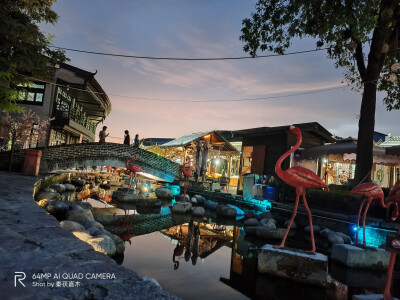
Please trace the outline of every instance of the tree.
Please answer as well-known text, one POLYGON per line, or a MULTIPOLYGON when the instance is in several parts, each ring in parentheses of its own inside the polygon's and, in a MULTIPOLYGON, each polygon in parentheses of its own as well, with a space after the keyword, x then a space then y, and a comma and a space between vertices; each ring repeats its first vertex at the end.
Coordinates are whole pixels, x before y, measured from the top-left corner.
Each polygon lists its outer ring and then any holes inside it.
POLYGON ((22 113, 17 117, 11 117, 7 111, 0 121, 0 140, 8 145, 8 141, 12 141, 9 164, 9 171, 11 168, 14 150, 16 145, 21 147, 27 144, 30 148, 32 144, 37 145, 40 141, 45 139, 47 135, 47 128, 49 125, 52 118, 50 118, 43 120, 31 110, 27 110, 29 111, 22 113))
POLYGON ((54 24, 57 20, 57 14, 50 9, 55 0, 2 0, 0 4, 0 111, 4 110, 12 112, 20 112, 24 110, 18 104, 18 92, 19 86, 29 84, 29 77, 38 77, 46 79, 50 76, 47 68, 48 64, 55 64, 68 60, 65 56, 64 52, 50 49, 51 36, 47 36, 39 30, 39 23, 44 22, 54 24))
POLYGON ((358 89, 363 90, 359 121, 355 182, 371 181, 373 135, 375 123, 376 91, 386 91, 386 95, 383 101, 386 105, 388 110, 400 109, 400 86, 397 80, 400 69, 399 65, 400 55, 399 47, 400 27, 400 0, 323 0, 319 1, 301 0, 292 1, 278 0, 258 0, 255 13, 250 17, 243 20, 242 34, 239 38, 245 42, 244 51, 255 57, 258 49, 271 51, 281 54, 290 46, 292 38, 308 36, 317 39, 316 46, 320 48, 325 47, 330 58, 335 60, 335 68, 343 67, 345 71, 344 77, 348 83, 355 84, 358 89))

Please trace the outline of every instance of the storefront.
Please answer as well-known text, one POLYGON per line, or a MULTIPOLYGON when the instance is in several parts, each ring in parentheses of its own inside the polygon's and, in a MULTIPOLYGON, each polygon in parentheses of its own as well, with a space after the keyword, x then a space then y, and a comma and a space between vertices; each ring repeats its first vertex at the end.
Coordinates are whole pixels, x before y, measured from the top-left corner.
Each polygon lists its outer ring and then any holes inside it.
MULTIPOLYGON (((328 184, 336 184, 341 185, 349 183, 355 176, 357 141, 354 139, 350 138, 348 139, 340 140, 335 143, 311 148, 307 149, 302 152, 303 159, 314 159, 318 158, 321 165, 320 173, 323 180, 328 184)), ((373 164, 371 172, 371 180, 383 187, 391 187, 398 179, 397 173, 400 173, 400 158, 392 155, 387 155, 384 147, 373 146, 373 164)))
POLYGON ((239 172, 240 160, 240 152, 217 132, 213 131, 192 134, 184 136, 161 145, 157 147, 148 148, 147 150, 158 154, 178 163, 183 164, 189 158, 195 180, 218 179, 222 177, 229 177, 229 186, 236 186, 239 172))

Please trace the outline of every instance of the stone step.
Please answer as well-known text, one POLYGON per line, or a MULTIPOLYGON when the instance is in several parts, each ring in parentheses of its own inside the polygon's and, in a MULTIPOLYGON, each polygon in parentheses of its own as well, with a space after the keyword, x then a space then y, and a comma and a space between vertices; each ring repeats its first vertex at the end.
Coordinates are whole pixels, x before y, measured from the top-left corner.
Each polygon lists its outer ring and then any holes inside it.
POLYGON ((278 277, 290 279, 294 281, 317 286, 326 286, 328 279, 328 257, 319 253, 307 253, 301 250, 288 248, 278 249, 274 248, 272 245, 266 244, 259 250, 258 257, 258 272, 278 277))

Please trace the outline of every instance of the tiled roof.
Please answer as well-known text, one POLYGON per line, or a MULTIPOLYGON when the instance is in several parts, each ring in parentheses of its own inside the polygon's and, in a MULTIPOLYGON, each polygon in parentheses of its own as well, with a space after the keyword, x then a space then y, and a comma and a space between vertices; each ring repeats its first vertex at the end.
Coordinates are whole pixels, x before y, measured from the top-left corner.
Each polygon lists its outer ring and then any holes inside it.
POLYGON ((240 153, 235 147, 224 138, 221 134, 216 131, 210 131, 206 132, 203 132, 188 134, 164 144, 163 144, 159 146, 160 148, 169 147, 182 147, 192 144, 190 143, 194 143, 198 140, 203 138, 204 136, 209 134, 213 136, 213 140, 211 144, 215 142, 214 138, 215 139, 219 142, 223 143, 222 151, 234 152, 238 154, 240 153))
POLYGON ((388 140, 380 144, 379 146, 384 147, 389 147, 396 146, 400 145, 400 136, 391 136, 388 140))

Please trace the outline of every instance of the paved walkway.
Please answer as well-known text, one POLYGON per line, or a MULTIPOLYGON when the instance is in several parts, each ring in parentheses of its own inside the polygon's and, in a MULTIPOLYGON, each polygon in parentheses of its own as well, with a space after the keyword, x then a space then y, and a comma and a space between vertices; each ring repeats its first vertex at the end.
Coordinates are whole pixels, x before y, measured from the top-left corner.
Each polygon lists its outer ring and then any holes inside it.
POLYGON ((32 197, 33 185, 40 178, 27 176, 15 173, 0 172, 0 299, 137 299, 180 299, 163 290, 151 281, 142 279, 134 272, 119 265, 112 259, 100 253, 94 251, 92 247, 74 237, 72 233, 61 228, 57 220, 36 204, 32 197))

